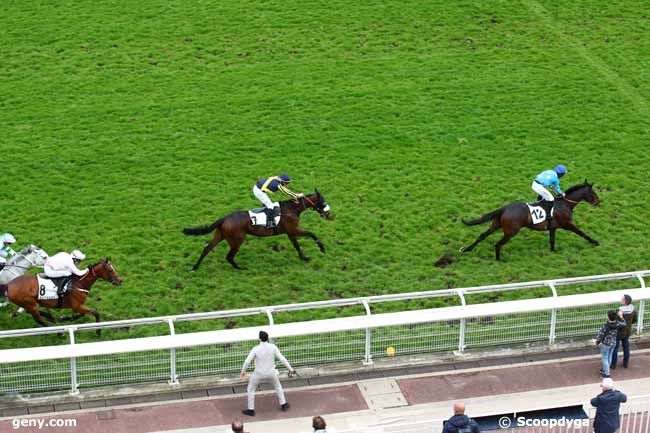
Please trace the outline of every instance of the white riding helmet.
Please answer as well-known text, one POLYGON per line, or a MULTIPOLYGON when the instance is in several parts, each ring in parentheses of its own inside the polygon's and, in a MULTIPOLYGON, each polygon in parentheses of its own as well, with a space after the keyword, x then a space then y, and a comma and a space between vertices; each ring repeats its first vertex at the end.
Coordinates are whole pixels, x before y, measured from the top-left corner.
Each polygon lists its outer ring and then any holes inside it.
POLYGON ((12 244, 16 242, 16 240, 14 236, 10 233, 4 233, 1 237, 0 241, 3 243, 12 244))
POLYGON ((82 261, 84 260, 86 256, 79 250, 76 249, 71 252, 71 254, 72 258, 76 260, 82 261))

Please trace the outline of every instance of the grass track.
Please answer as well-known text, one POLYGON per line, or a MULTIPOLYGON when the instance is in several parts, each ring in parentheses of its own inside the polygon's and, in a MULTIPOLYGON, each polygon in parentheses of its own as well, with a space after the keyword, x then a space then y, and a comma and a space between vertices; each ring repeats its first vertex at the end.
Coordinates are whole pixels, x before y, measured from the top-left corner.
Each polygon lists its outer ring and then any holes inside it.
MULTIPOLYGON (((647 103, 650 6, 643 3, 578 1, 418 2, 256 2, 195 2, 191 5, 148 0, 136 3, 123 1, 3 2, 0 17, 0 150, 4 159, 3 230, 13 231, 20 243, 37 242, 50 253, 80 246, 92 259, 111 255, 126 282, 122 288, 98 285, 91 302, 108 320, 321 299, 632 270, 649 266, 647 193, 650 188, 647 103), (195 275, 187 273, 207 239, 182 237, 181 227, 208 223, 234 209, 256 206, 250 190, 256 177, 289 170, 299 190, 322 190, 338 218, 329 223, 307 213, 302 224, 322 237, 329 251, 323 256, 309 239, 300 242, 313 260, 301 264, 286 238, 251 240, 245 245, 237 259, 251 270, 238 274, 224 260, 225 246, 218 247, 195 275), (524 232, 504 248, 505 263, 493 262, 495 236, 445 270, 432 266, 439 256, 470 242, 481 230, 462 227, 458 217, 478 215, 513 200, 531 199, 530 178, 558 161, 570 166, 565 185, 593 180, 604 204, 598 210, 582 206, 575 212, 579 226, 603 243, 597 250, 572 234, 559 233, 557 254, 548 252, 546 235, 524 232)), ((11 319, 2 315, 0 327, 10 329, 34 326, 30 318, 11 319)))

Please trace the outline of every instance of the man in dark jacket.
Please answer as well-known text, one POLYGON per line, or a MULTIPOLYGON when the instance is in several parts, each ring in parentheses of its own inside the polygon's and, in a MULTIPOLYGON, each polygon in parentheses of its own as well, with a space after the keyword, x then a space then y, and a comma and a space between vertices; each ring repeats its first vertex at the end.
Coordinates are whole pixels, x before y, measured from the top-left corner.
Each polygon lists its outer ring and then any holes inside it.
POLYGON ((620 404, 627 401, 627 396, 621 392, 614 389, 614 381, 610 378, 604 378, 601 385, 602 393, 595 397, 591 401, 591 405, 596 408, 596 413, 594 421, 594 433, 614 433, 620 428, 620 418, 619 414, 620 404))
POLYGON ((612 360, 612 356, 616 343, 619 328, 620 329, 626 326, 622 312, 610 311, 608 313, 608 321, 602 326, 597 335, 595 342, 599 347, 601 354, 601 362, 602 366, 600 372, 602 377, 606 378, 610 377, 610 367, 612 360))
POLYGON ((612 358, 610 369, 616 369, 617 364, 619 347, 622 345, 624 354, 623 361, 623 367, 628 369, 630 355, 629 338, 632 333, 632 326, 637 320, 637 314, 632 303, 632 299, 630 295, 624 295, 622 299, 622 304, 619 308, 620 314, 621 312, 626 323, 625 327, 619 329, 617 339, 612 358))
POLYGON ((454 416, 445 422, 443 426, 443 433, 481 433, 477 423, 469 417, 465 415, 465 403, 459 402, 454 404, 454 416))

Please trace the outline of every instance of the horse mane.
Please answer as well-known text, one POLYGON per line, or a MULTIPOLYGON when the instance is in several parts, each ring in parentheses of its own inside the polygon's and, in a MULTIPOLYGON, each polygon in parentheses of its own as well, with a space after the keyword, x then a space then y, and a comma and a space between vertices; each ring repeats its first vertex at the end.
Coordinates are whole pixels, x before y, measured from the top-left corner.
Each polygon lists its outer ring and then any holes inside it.
MULTIPOLYGON (((289 206, 296 207, 297 205, 295 201, 295 199, 287 199, 279 202, 282 207, 283 203, 284 205, 289 206)), ((316 193, 315 191, 314 193, 306 194, 305 193, 305 197, 314 196, 318 195, 316 193)))
POLYGON ((588 185, 583 184, 580 184, 572 186, 565 191, 566 195, 567 194, 571 193, 588 186, 588 185))

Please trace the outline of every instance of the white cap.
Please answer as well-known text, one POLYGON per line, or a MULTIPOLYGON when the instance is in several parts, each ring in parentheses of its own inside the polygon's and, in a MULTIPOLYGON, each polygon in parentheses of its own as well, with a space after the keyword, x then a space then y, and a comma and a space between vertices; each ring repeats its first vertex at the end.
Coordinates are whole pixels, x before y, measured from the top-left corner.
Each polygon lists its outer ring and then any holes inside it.
POLYGON ((604 378, 601 384, 601 387, 605 388, 610 390, 614 388, 614 381, 610 378, 604 378))
POLYGON ((7 243, 11 244, 16 242, 16 240, 14 236, 10 233, 5 233, 2 235, 2 239, 1 239, 3 243, 7 243))
POLYGON ((86 256, 79 250, 75 250, 71 252, 71 254, 72 258, 80 261, 84 260, 86 256))

